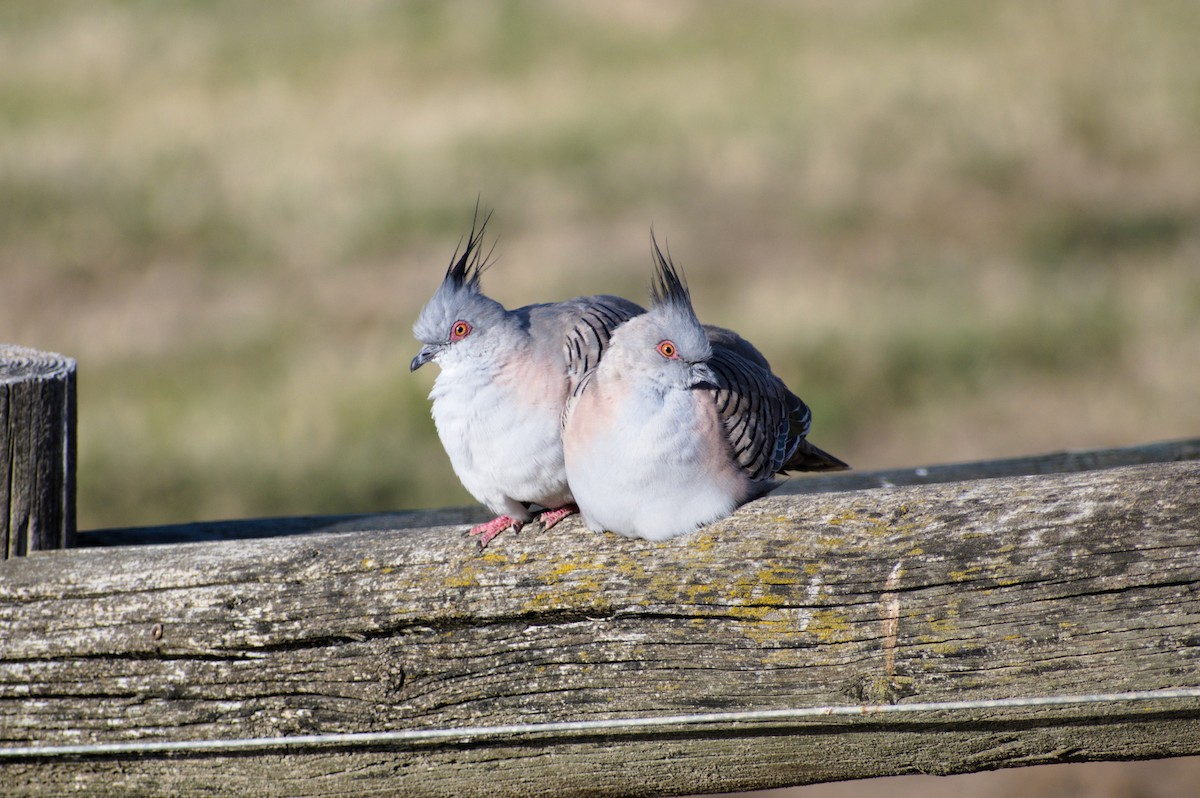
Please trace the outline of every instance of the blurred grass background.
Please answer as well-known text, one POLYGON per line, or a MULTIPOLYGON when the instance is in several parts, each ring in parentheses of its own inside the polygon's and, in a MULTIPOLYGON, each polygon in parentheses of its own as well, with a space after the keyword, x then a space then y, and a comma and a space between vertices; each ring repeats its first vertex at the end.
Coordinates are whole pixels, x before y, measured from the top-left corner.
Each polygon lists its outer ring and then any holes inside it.
POLYGON ((276 513, 344 512, 468 503, 437 444, 425 397, 434 374, 408 374, 412 322, 469 223, 476 196, 494 209, 499 259, 484 286, 508 307, 604 290, 645 298, 651 223, 689 274, 701 316, 749 335, 815 411, 814 440, 862 469, 1140 442, 1200 432, 1200 6, 1184 1, 961 4, 935 1, 706 4, 673 1, 649 3, 235 3, 74 2, 0 5, 0 339, 77 356, 80 368, 80 521, 83 528, 276 513))
POLYGON ((746 333, 815 412, 814 441, 863 469, 1143 442, 1200 433, 1200 3, 1183 0, 964 3, 947 0, 707 4, 683 1, 579 3, 76 2, 0 4, 0 340, 71 354, 80 360, 79 520, 83 528, 270 514, 349 512, 469 503, 438 445, 425 398, 434 373, 408 374, 412 323, 466 229, 477 196, 494 209, 499 261, 484 280, 489 293, 509 306, 604 291, 645 298, 651 223, 688 273, 701 317, 746 333))

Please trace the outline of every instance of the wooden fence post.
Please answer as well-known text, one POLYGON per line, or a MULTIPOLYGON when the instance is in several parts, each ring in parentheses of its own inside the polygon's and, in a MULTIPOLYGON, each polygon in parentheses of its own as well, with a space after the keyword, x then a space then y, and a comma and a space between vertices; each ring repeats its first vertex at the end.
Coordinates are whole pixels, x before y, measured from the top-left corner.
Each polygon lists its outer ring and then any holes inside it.
POLYGON ((76 361, 61 355, 0 343, 0 560, 25 555, 34 550, 67 548, 73 544, 75 530, 76 378, 76 361))

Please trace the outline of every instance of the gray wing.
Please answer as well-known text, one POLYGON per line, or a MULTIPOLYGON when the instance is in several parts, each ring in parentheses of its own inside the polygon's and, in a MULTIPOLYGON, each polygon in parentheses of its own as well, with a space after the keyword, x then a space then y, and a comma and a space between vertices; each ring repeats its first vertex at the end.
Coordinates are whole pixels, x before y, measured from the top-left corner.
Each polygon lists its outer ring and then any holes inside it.
POLYGON ((717 378, 714 400, 735 459, 746 474, 754 481, 769 480, 774 474, 794 470, 830 470, 846 468, 846 464, 804 440, 810 429, 812 416, 810 408, 772 373, 766 359, 749 342, 727 329, 708 326, 706 330, 714 352, 709 364, 717 378))
POLYGON ((579 297, 571 302, 577 304, 580 311, 577 321, 565 336, 564 347, 569 393, 561 415, 561 423, 564 425, 578 395, 584 391, 616 328, 629 319, 646 312, 641 306, 619 297, 608 295, 579 297))
POLYGON ((770 372, 770 365, 761 352, 748 341, 732 330, 714 325, 706 324, 703 327, 714 350, 718 348, 730 350, 737 355, 770 372))
POLYGON ((573 392, 583 379, 599 362, 615 329, 630 318, 645 312, 639 305, 619 297, 607 295, 579 297, 571 302, 577 303, 580 313, 574 326, 567 332, 564 343, 564 350, 570 387, 573 392))

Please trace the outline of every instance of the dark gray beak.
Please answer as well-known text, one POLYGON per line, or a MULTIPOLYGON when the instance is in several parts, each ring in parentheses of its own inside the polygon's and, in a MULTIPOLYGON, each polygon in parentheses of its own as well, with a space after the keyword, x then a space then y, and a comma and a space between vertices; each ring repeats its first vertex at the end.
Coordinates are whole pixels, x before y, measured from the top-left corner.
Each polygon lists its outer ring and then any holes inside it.
POLYGON ((691 370, 691 375, 692 379, 690 388, 699 389, 718 390, 716 374, 707 363, 703 362, 692 365, 691 370))
POLYGON ((426 345, 421 348, 417 354, 412 360, 410 364, 410 372, 415 371, 435 357, 439 351, 439 347, 432 345, 426 345))

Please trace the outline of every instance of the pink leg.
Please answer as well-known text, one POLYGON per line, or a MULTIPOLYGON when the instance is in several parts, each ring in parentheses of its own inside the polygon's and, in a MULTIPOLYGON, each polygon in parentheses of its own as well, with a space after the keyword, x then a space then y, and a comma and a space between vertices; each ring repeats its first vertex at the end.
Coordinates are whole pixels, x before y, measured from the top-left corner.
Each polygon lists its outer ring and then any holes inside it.
POLYGON ((479 535, 478 545, 481 550, 487 546, 493 539, 506 530, 511 528, 515 534, 520 531, 525 523, 506 515, 501 515, 489 522, 475 526, 468 533, 473 536, 479 535))
POLYGON ((538 519, 542 525, 543 530, 548 530, 565 518, 580 511, 576 504, 572 503, 556 509, 542 511, 538 516, 538 519))

